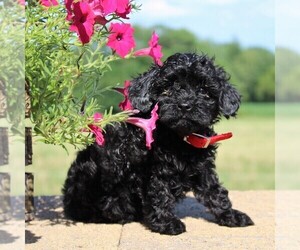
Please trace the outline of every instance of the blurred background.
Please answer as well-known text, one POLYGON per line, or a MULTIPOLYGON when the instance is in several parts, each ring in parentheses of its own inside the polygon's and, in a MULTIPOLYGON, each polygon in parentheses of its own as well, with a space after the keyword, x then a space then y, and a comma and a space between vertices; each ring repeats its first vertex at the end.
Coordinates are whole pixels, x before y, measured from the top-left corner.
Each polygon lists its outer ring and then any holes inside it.
MULTIPOLYGON (((163 46, 164 59, 177 52, 191 52, 204 53, 214 57, 217 64, 223 67, 231 76, 231 83, 235 85, 242 95, 242 104, 236 119, 222 120, 216 127, 217 133, 233 132, 233 139, 220 143, 217 159, 217 170, 221 180, 228 189, 241 190, 274 189, 275 185, 275 18, 275 4, 273 0, 189 0, 185 1, 177 0, 137 0, 137 4, 142 4, 140 11, 133 13, 128 21, 135 26, 135 37, 138 49, 146 47, 151 35, 154 30, 160 35, 159 43, 163 46)), ((75 158, 76 150, 68 148, 69 153, 57 146, 34 143, 33 165, 25 169, 29 172, 34 172, 35 180, 35 195, 45 195, 60 194, 63 183, 70 165, 75 158)), ((299 98, 300 92, 292 91, 289 87, 300 74, 300 56, 295 48, 281 44, 276 49, 276 54, 281 60, 283 64, 278 70, 278 76, 276 82, 278 101, 284 102, 282 109, 298 110, 291 102, 299 98)), ((106 73, 101 83, 103 87, 120 85, 148 69, 152 62, 150 58, 136 58, 112 64, 112 71, 106 73)), ((123 97, 112 91, 105 91, 102 96, 103 110, 113 105, 116 112, 119 104, 123 97)), ((286 121, 293 118, 287 114, 286 121)))
MULTIPOLYGON (((276 108, 275 145, 276 187, 277 190, 291 190, 300 189, 300 166, 299 147, 300 135, 299 131, 300 123, 300 92, 299 88, 300 70, 300 38, 299 31, 300 16, 297 10, 300 10, 300 2, 296 0, 281 1, 277 0, 276 3, 276 108)), ((277 207, 282 208, 293 206, 294 202, 299 206, 299 199, 293 199, 288 202, 277 198, 277 207)), ((282 228, 277 232, 280 234, 287 228, 287 224, 281 223, 282 228)), ((299 231, 298 234, 294 239, 299 239, 299 231)))

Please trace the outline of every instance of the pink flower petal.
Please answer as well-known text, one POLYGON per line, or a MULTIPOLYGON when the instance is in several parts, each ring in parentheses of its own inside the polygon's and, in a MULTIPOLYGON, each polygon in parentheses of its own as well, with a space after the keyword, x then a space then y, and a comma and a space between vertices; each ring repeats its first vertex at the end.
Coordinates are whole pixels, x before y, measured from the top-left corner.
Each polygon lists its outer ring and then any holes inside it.
MULTIPOLYGON (((96 125, 92 124, 91 124, 87 126, 89 127, 91 132, 95 135, 95 140, 97 144, 101 146, 104 145, 104 141, 105 142, 102 129, 96 125)), ((94 118, 94 122, 99 122, 103 117, 104 116, 100 113, 95 113, 93 117, 94 118)))
POLYGON ((158 120, 158 116, 157 112, 158 108, 158 104, 157 103, 151 112, 151 118, 149 119, 145 119, 137 117, 129 117, 126 122, 132 124, 141 128, 145 131, 146 135, 146 145, 148 149, 151 149, 151 145, 154 140, 153 137, 153 131, 156 127, 156 121, 158 120))
POLYGON ((126 19, 128 19, 127 15, 131 12, 131 6, 129 2, 129 0, 117 0, 117 4, 116 13, 119 17, 126 19))
POLYGON ((67 14, 66 20, 71 21, 72 19, 72 15, 73 17, 72 12, 73 14, 72 5, 74 0, 64 0, 65 6, 66 6, 67 14))
POLYGON ((104 116, 100 113, 95 113, 94 116, 94 120, 95 122, 99 122, 103 117, 104 116))
POLYGON ((91 131, 95 136, 95 140, 97 144, 101 146, 104 145, 105 140, 104 139, 103 132, 102 134, 102 129, 100 127, 93 125, 89 125, 89 127, 91 130, 91 131))
POLYGON ((98 16, 96 15, 95 19, 95 23, 103 25, 103 26, 107 24, 108 23, 108 19, 107 21, 106 18, 99 15, 98 16))
POLYGON ((25 6, 25 0, 18 0, 18 3, 23 6, 25 6))
POLYGON ((131 83, 131 82, 127 80, 127 81, 124 82, 124 88, 114 88, 115 90, 124 95, 124 100, 119 104, 119 108, 124 111, 127 110, 133 110, 133 108, 129 100, 128 95, 128 89, 131 83))
POLYGON ((42 5, 46 7, 56 6, 59 5, 58 1, 56 0, 42 0, 40 1, 41 5, 42 5))
POLYGON ((102 8, 102 11, 104 15, 107 15, 114 12, 117 8, 117 0, 99 0, 101 8, 102 8))
POLYGON ((161 59, 163 56, 162 51, 161 53, 162 47, 162 46, 158 44, 159 37, 154 31, 148 43, 149 45, 149 47, 148 48, 144 48, 139 50, 134 53, 135 56, 148 56, 152 57, 156 65, 162 66, 162 62, 161 59))
POLYGON ((135 52, 134 53, 135 56, 148 56, 150 54, 151 48, 149 47, 147 48, 141 49, 135 52))
POLYGON ((153 32, 151 38, 148 43, 150 47, 156 47, 158 45, 159 37, 155 32, 153 32))

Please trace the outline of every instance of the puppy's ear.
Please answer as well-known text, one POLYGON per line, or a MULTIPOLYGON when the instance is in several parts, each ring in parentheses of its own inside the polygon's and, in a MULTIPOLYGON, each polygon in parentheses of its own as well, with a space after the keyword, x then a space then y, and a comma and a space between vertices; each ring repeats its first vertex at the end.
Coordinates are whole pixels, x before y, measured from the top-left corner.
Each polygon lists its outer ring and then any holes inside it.
POLYGON ((150 111, 153 104, 154 104, 154 100, 152 99, 151 90, 153 87, 154 83, 157 78, 158 71, 158 67, 157 66, 153 66, 149 71, 132 80, 129 89, 129 98, 133 108, 137 109, 144 113, 146 113, 150 111))
POLYGON ((230 84, 226 82, 220 94, 219 101, 219 107, 222 114, 227 118, 228 118, 231 116, 235 116, 239 108, 241 100, 241 97, 237 90, 231 85, 230 84))

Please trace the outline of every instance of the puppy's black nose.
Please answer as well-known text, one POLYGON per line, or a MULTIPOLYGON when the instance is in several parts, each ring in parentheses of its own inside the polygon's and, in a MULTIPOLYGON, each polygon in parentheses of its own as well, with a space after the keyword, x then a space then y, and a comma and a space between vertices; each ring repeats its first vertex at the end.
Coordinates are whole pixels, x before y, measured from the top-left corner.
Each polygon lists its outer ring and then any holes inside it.
POLYGON ((178 105, 179 109, 183 111, 190 111, 192 108, 193 107, 189 104, 185 103, 181 103, 179 104, 178 105))

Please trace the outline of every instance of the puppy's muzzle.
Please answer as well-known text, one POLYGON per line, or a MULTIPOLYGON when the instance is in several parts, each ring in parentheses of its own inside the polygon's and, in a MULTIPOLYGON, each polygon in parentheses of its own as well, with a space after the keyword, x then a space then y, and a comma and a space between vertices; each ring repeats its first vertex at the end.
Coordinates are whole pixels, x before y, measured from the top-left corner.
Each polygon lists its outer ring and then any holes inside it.
POLYGON ((180 103, 179 105, 178 103, 178 108, 182 111, 190 111, 192 109, 192 105, 187 103, 180 103))

